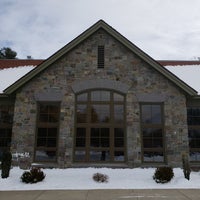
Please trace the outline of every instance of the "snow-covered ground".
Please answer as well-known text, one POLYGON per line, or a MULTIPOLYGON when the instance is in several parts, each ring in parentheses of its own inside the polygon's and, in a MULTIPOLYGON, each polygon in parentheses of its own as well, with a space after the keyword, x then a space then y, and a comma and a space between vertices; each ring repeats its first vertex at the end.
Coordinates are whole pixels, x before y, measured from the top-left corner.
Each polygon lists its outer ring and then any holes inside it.
POLYGON ((190 176, 190 180, 185 179, 183 173, 182 169, 176 168, 174 170, 175 175, 171 182, 164 184, 159 184, 154 181, 152 177, 155 171, 155 168, 149 168, 141 169, 143 168, 125 169, 96 168, 85 168, 53 169, 43 169, 43 171, 46 175, 45 179, 41 182, 34 184, 26 184, 21 182, 20 178, 24 170, 19 169, 18 167, 14 167, 10 172, 10 177, 6 179, 0 178, 0 191, 11 190, 49 190, 56 189, 54 190, 63 189, 70 189, 68 190, 77 189, 134 189, 151 189, 190 188, 200 188, 200 172, 192 172, 190 176), (94 182, 92 177, 96 172, 105 174, 109 176, 108 183, 100 183, 94 182))

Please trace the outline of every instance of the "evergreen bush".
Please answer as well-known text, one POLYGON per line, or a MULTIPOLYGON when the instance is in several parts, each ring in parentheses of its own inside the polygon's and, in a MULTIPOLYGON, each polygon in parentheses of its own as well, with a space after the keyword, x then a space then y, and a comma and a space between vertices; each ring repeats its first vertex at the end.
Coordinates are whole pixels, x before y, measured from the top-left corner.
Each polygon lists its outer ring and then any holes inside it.
POLYGON ((170 181, 174 176, 174 173, 172 168, 170 167, 158 167, 155 171, 153 178, 156 182, 157 183, 166 183, 170 181))
POLYGON ((40 168, 34 168, 36 167, 32 168, 31 169, 30 171, 26 171, 22 174, 21 178, 22 182, 27 183, 36 183, 41 181, 45 178, 45 174, 43 172, 40 168))
POLYGON ((190 165, 188 157, 184 154, 183 153, 182 158, 183 169, 184 177, 188 180, 190 180, 190 174, 191 172, 190 165))
POLYGON ((107 175, 99 173, 95 173, 93 176, 93 180, 97 182, 104 183, 102 182, 107 183, 109 178, 107 175))
POLYGON ((1 171, 2 169, 1 177, 4 178, 8 178, 9 176, 11 166, 12 158, 12 154, 8 151, 4 151, 6 152, 3 152, 1 164, 1 171))

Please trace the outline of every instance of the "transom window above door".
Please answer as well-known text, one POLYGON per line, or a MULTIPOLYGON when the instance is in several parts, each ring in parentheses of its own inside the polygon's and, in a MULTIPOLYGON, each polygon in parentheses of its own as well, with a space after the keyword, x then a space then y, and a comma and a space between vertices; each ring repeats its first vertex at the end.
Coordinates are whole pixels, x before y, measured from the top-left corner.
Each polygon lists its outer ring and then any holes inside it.
POLYGON ((126 159, 125 144, 125 97, 123 94, 110 90, 88 90, 88 91, 80 93, 76 95, 76 132, 75 137, 74 160, 76 162, 125 162, 126 159))

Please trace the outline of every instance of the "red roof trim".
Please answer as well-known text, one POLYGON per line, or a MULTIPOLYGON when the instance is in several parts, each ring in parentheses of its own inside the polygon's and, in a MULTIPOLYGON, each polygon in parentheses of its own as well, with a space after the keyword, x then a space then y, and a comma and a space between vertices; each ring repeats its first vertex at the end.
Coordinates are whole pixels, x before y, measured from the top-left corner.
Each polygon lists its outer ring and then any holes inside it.
MULTIPOLYGON (((45 60, 43 59, 23 59, 0 59, 0 69, 9 68, 11 68, 21 66, 29 66, 31 65, 36 66, 40 64, 45 60)), ((200 65, 200 61, 195 61, 189 60, 191 61, 181 60, 157 60, 157 62, 163 66, 169 66, 186 65, 200 65)))
POLYGON ((190 60, 157 60, 157 62, 164 66, 170 66, 185 65, 200 65, 200 61, 190 60))
POLYGON ((23 59, 25 60, 19 59, 0 59, 0 69, 8 68, 12 68, 20 66, 29 66, 31 65, 36 66, 42 63, 45 60, 39 59, 23 59))

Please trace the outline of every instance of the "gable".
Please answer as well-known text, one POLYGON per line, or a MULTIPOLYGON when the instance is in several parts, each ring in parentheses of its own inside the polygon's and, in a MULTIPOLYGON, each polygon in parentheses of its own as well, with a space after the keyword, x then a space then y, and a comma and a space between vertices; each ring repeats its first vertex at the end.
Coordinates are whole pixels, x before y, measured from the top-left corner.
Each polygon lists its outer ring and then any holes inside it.
POLYGON ((95 24, 65 46, 50 57, 42 63, 37 67, 23 77, 13 84, 6 89, 4 91, 5 94, 11 94, 21 87, 40 73, 46 69, 73 49, 78 45, 83 42, 93 34, 99 30, 100 29, 102 29, 127 48, 133 53, 138 56, 138 57, 149 65, 155 70, 171 81, 187 94, 192 96, 197 95, 197 92, 181 80, 175 76, 169 71, 164 68, 157 62, 141 50, 110 26, 102 20, 100 20, 95 24))

